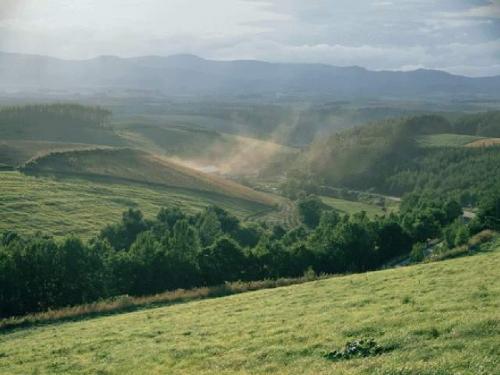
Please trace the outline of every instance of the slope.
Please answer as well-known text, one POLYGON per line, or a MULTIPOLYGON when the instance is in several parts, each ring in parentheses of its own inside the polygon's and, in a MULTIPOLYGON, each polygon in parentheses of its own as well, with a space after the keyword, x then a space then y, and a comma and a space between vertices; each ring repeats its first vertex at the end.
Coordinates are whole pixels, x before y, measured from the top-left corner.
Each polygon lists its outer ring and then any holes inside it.
POLYGON ((4 334, 0 343, 0 372, 8 374, 44 373, 59 374, 150 374, 171 373, 194 374, 394 374, 494 374, 500 371, 499 356, 500 322, 498 316, 500 305, 500 285, 498 281, 500 262, 500 250, 442 262, 322 280, 300 285, 200 301, 81 321, 23 329, 4 334), (347 342, 364 337, 372 337, 388 351, 382 355, 334 362, 325 358, 325 353, 343 346, 347 342))
POLYGON ((201 171, 214 172, 235 176, 244 176, 268 173, 278 164, 290 159, 297 153, 296 149, 268 141, 209 130, 185 126, 169 126, 133 125, 117 132, 134 147, 153 153, 160 153, 174 158, 182 164, 201 171))
MULTIPOLYGON (((317 183, 356 190, 371 190, 388 195, 399 196, 412 192, 432 191, 433 193, 455 198, 465 205, 476 205, 479 197, 498 187, 500 150, 492 141, 491 147, 462 147, 477 139, 487 137, 498 137, 500 133, 500 112, 487 112, 477 114, 460 116, 451 122, 441 115, 426 115, 400 119, 387 120, 361 126, 317 140, 302 155, 295 168, 311 172, 317 183)), ((307 181, 311 179, 307 174, 302 179, 307 181)))
POLYGON ((195 213, 210 205, 216 205, 225 209, 243 220, 250 217, 273 221, 280 221, 281 217, 278 212, 258 203, 214 193, 168 187, 126 183, 114 181, 64 176, 63 180, 39 176, 35 177, 16 172, 0 172, 0 232, 15 230, 20 233, 33 234, 38 231, 52 235, 58 238, 68 235, 75 235, 87 240, 97 234, 104 226, 118 221, 124 211, 131 207, 141 209, 147 218, 155 217, 161 207, 177 207, 186 212, 195 213))
POLYGON ((71 175, 83 177, 104 177, 126 181, 154 185, 174 187, 214 193, 245 200, 267 206, 271 206, 276 203, 275 199, 266 194, 258 192, 228 180, 213 176, 185 167, 156 155, 133 149, 94 149, 63 152, 55 152, 32 160, 23 166, 22 171, 31 174, 48 174, 71 175))
POLYGON ((100 146, 78 143, 55 142, 41 141, 10 140, 6 141, 0 140, 0 163, 14 167, 18 167, 29 161, 30 159, 37 158, 55 151, 66 151, 87 149, 103 148, 107 146, 100 146))

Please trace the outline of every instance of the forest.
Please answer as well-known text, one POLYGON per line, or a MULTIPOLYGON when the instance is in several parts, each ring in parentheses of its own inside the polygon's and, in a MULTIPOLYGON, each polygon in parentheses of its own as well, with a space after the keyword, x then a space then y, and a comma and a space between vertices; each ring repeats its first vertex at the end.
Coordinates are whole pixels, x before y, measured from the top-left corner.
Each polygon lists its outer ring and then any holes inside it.
POLYGON ((488 195, 500 185, 500 159, 499 146, 483 147, 423 147, 417 143, 419 137, 436 134, 461 134, 482 137, 500 137, 500 112, 486 112, 478 114, 454 116, 424 115, 406 118, 385 120, 346 130, 311 144, 301 155, 296 166, 288 171, 288 177, 282 188, 283 193, 294 198, 301 190, 316 194, 322 186, 371 191, 389 195, 400 196, 413 192, 421 194, 431 193, 454 198, 464 206, 476 206, 483 195, 488 195))

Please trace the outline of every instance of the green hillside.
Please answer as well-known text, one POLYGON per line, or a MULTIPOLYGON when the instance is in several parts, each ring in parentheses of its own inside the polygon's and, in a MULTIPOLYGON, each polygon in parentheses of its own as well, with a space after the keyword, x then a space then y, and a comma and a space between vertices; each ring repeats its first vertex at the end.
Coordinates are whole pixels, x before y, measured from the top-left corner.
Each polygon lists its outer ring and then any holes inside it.
POLYGON ((414 192, 430 192, 435 195, 457 199, 464 205, 476 205, 482 196, 486 196, 498 186, 500 155, 494 141, 488 141, 489 147, 461 147, 477 143, 484 144, 481 138, 492 139, 500 136, 500 112, 486 112, 474 115, 460 116, 452 121, 440 115, 426 115, 400 119, 387 120, 362 126, 319 139, 308 147, 291 169, 288 188, 301 187, 314 187, 321 184, 332 187, 375 192, 393 196, 401 196, 414 192))
POLYGON ((445 374, 496 374, 500 372, 499 356, 500 322, 498 315, 500 307, 500 286, 498 280, 500 265, 499 249, 470 257, 409 267, 334 278, 298 285, 127 313, 84 320, 22 329, 3 333, 0 342, 0 372, 6 374, 215 374, 445 374), (375 356, 337 360, 327 359, 324 354, 344 347, 346 342, 370 337, 381 346, 383 353, 375 356))
POLYGON ((0 141, 0 163, 12 166, 13 167, 17 167, 27 162, 33 158, 42 156, 55 151, 69 151, 74 150, 102 148, 106 146, 99 146, 86 144, 76 143, 55 142, 41 141, 7 140, 9 141, 0 141))
POLYGON ((201 210, 208 205, 217 205, 226 209, 240 218, 265 216, 271 220, 277 219, 272 210, 260 204, 212 193, 161 186, 137 184, 124 184, 118 181, 111 181, 107 179, 84 179, 76 177, 60 179, 27 176, 18 172, 0 172, 0 232, 14 230, 23 233, 32 233, 39 231, 60 237, 68 234, 72 234, 89 238, 96 234, 106 225, 119 220, 123 211, 130 207, 140 207, 148 218, 156 215, 160 207, 174 206, 193 213, 201 210))
POLYGON ((36 174, 44 174, 75 175, 83 177, 108 177, 126 181, 189 189, 206 192, 210 192, 246 200, 264 205, 271 206, 276 203, 275 199, 266 194, 257 192, 251 189, 216 176, 212 176, 183 166, 156 155, 133 149, 95 149, 93 150, 84 150, 52 153, 33 160, 26 164, 22 169, 25 173, 36 174))

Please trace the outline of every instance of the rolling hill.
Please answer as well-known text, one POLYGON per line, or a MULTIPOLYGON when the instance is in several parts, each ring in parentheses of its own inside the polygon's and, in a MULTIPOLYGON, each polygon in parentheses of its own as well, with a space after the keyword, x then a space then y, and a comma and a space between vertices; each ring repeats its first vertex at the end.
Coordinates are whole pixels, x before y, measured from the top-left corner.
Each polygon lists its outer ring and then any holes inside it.
POLYGON ((55 178, 47 176, 28 176, 15 170, 10 172, 0 172, 0 232, 15 231, 26 234, 33 234, 38 231, 52 235, 58 238, 68 235, 77 235, 87 240, 97 234, 104 226, 118 221, 122 213, 129 208, 140 208, 148 219, 154 217, 161 207, 177 207, 189 213, 199 212, 209 205, 216 205, 225 209, 242 219, 253 218, 281 222, 280 213, 262 204, 215 193, 168 187, 161 185, 148 185, 96 178, 92 179, 66 175, 62 178, 55 178))
POLYGON ((274 167, 276 160, 285 160, 296 153, 295 149, 272 142, 186 125, 177 125, 167 121, 152 125, 149 119, 132 119, 110 122, 111 112, 102 108, 68 104, 50 104, 48 105, 33 105, 0 107, 0 163, 6 166, 17 167, 32 159, 45 155, 53 151, 65 151, 112 147, 131 147, 155 154, 165 155, 187 166, 206 172, 215 172, 232 175, 255 175, 274 167))
POLYGON ((340 98, 361 97, 449 97, 460 98, 479 95, 499 97, 500 77, 470 78, 433 70, 399 71, 371 71, 358 67, 340 67, 317 64, 283 64, 254 61, 212 61, 189 55, 177 55, 168 57, 148 56, 133 58, 122 58, 111 56, 103 56, 88 60, 71 61, 42 56, 0 53, 1 91, 30 91, 89 92, 136 90, 143 93, 179 96, 244 96, 249 97, 262 95, 272 97, 287 95, 308 97, 327 96, 340 98))
POLYGON ((47 174, 108 178, 131 182, 160 186, 166 186, 220 194, 249 201, 267 206, 273 206, 277 201, 272 196, 252 190, 234 182, 191 169, 156 155, 150 154, 143 151, 131 149, 93 149, 62 152, 56 152, 31 160, 22 167, 22 171, 29 174, 47 174))
POLYGON ((208 172, 216 172, 222 174, 236 176, 255 175, 272 169, 277 160, 286 160, 296 154, 296 149, 268 141, 209 130, 184 126, 157 126, 137 124, 119 128, 116 132, 133 147, 151 152, 175 158, 180 163, 198 170, 208 172))
POLYGON ((152 374, 169 373, 192 374, 412 374, 496 374, 500 372, 499 355, 500 322, 498 316, 500 296, 500 285, 497 281, 500 264, 500 249, 469 257, 408 267, 333 278, 298 285, 155 308, 109 316, 100 316, 76 321, 23 328, 2 333, 0 344, 0 372, 11 374, 37 373, 42 374, 152 374), (383 354, 332 361, 325 354, 344 347, 345 342, 371 337, 381 346, 383 354))
POLYGON ((55 142, 39 141, 10 140, 5 141, 1 140, 0 143, 0 162, 11 167, 18 167, 24 164, 30 160, 50 153, 56 151, 67 151, 100 148, 105 148, 105 146, 100 146, 78 143, 55 142))

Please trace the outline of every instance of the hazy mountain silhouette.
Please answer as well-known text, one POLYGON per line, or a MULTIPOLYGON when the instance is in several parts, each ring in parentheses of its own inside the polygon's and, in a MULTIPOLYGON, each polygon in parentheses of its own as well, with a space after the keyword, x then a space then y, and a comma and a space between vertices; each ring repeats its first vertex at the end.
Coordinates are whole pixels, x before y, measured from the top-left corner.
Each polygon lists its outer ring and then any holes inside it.
POLYGON ((469 78, 435 70, 395 71, 371 71, 358 67, 339 67, 321 64, 302 64, 270 63, 258 61, 217 61, 207 60, 191 55, 176 55, 168 57, 150 56, 131 58, 122 58, 111 56, 103 56, 87 60, 63 60, 44 56, 4 53, 0 53, 0 91, 28 91, 63 90, 77 93, 86 90, 100 91, 125 89, 150 91, 166 95, 194 96, 199 95, 276 95, 280 94, 301 96, 366 97, 390 96, 395 97, 413 97, 444 96, 453 98, 473 96, 500 97, 500 77, 469 78))

